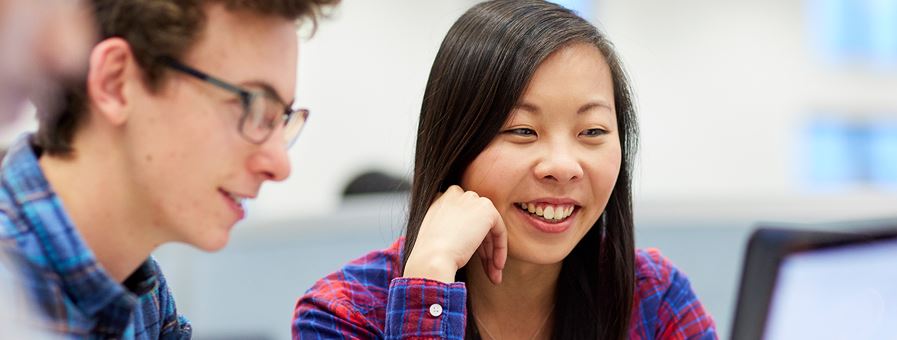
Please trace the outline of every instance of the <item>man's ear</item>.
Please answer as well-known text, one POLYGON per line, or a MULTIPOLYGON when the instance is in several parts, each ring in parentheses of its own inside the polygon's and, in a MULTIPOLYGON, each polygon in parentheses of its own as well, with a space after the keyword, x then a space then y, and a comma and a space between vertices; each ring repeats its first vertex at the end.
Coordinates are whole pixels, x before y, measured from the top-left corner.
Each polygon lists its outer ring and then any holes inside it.
POLYGON ((129 99, 125 87, 135 74, 136 66, 132 51, 128 42, 120 38, 109 38, 96 45, 91 52, 89 58, 89 67, 86 86, 89 105, 97 115, 96 119, 101 119, 112 125, 120 125, 126 122, 129 114, 127 108, 129 99))

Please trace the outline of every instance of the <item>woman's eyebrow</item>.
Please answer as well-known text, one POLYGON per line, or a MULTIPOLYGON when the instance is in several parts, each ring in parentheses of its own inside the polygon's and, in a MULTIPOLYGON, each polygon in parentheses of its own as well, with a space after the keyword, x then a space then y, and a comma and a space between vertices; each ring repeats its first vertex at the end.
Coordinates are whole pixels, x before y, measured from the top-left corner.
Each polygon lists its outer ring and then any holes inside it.
MULTIPOLYGON (((589 111, 602 108, 612 112, 614 111, 613 107, 606 102, 602 100, 594 100, 587 103, 583 105, 577 110, 577 114, 581 114, 589 111)), ((541 112, 540 108, 536 105, 526 102, 522 102, 515 105, 514 108, 520 110, 525 111, 536 114, 542 113, 541 112)))
POLYGON ((520 102, 522 103, 515 104, 513 108, 517 109, 530 112, 531 113, 539 113, 541 112, 539 108, 535 105, 525 102, 520 102))
POLYGON ((597 109, 603 108, 611 112, 615 111, 610 105, 603 101, 592 101, 587 103, 582 106, 577 110, 577 114, 581 114, 592 110, 597 109))

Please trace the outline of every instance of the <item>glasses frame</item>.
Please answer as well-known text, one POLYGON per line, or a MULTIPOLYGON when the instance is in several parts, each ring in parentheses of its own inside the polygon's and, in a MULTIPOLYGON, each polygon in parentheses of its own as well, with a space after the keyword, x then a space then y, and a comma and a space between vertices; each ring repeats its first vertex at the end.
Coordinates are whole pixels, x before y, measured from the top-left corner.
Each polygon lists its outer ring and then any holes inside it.
POLYGON ((284 107, 283 112, 281 128, 285 128, 295 119, 302 120, 295 124, 301 124, 295 132, 293 136, 286 136, 285 141, 288 148, 292 146, 307 121, 310 111, 304 108, 293 108, 292 103, 288 104, 284 103, 274 94, 264 90, 257 91, 249 90, 237 85, 233 84, 184 64, 171 57, 161 57, 160 60, 162 64, 174 70, 191 76, 237 95, 240 99, 243 110, 238 126, 238 133, 249 142, 257 145, 266 142, 277 128, 277 124, 273 124, 270 128, 265 131, 265 135, 260 138, 254 137, 245 132, 246 125, 246 121, 250 118, 252 105, 254 100, 266 100, 263 98, 258 98, 265 96, 276 101, 284 107))

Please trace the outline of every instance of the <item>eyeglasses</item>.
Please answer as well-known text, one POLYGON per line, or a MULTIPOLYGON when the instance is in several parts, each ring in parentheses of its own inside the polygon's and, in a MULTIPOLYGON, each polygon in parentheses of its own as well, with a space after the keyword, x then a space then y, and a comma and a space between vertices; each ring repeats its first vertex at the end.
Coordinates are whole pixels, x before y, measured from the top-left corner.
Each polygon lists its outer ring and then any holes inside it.
POLYGON ((306 109, 294 109, 291 104, 285 104, 270 87, 263 90, 247 89, 227 82, 185 65, 170 57, 159 58, 163 64, 173 69, 204 81, 235 94, 239 97, 243 110, 238 127, 238 132, 248 141, 255 144, 263 144, 279 126, 283 127, 284 142, 288 149, 292 146, 306 122, 310 111, 306 109))

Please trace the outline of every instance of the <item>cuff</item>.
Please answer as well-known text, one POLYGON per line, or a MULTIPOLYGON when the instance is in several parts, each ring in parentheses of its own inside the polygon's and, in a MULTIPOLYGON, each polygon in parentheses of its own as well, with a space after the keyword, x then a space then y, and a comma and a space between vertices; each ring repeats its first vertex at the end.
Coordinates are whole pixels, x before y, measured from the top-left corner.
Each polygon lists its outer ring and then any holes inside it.
POLYGON ((396 278, 391 281, 389 289, 389 295, 387 307, 385 333, 387 339, 406 339, 410 338, 421 339, 437 338, 463 340, 466 326, 466 287, 464 283, 458 282, 448 284, 432 280, 416 278, 396 278))

